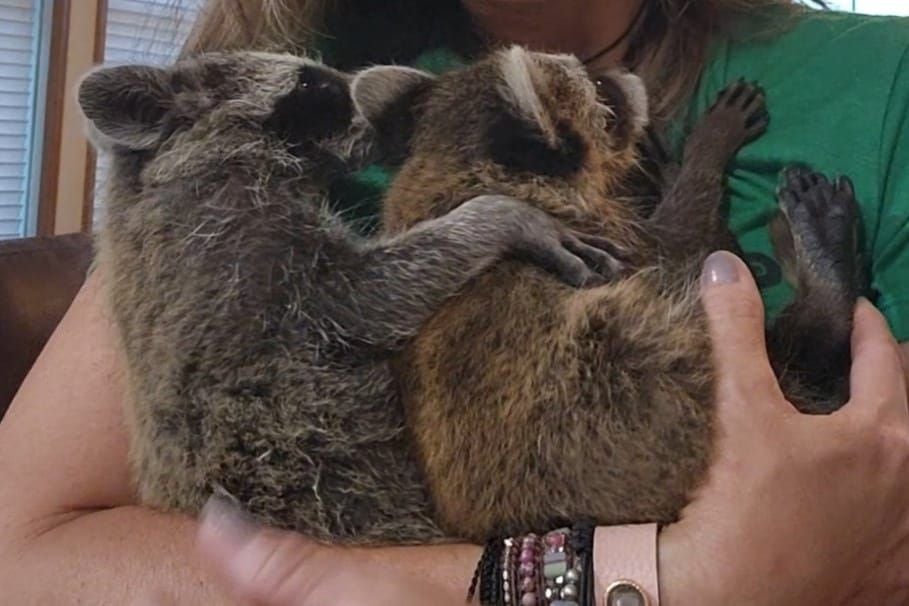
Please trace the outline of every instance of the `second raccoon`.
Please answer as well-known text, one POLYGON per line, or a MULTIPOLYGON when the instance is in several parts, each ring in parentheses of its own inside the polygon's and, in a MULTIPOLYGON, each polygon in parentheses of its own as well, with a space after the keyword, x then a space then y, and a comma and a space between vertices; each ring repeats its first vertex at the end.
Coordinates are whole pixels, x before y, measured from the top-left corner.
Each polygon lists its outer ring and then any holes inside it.
MULTIPOLYGON (((386 143, 386 153, 408 157, 385 199, 384 227, 392 235, 449 212, 476 195, 493 193, 522 199, 563 220, 571 229, 609 239, 629 270, 605 286, 583 291, 570 289, 536 269, 512 262, 495 265, 440 308, 396 362, 408 418, 442 530, 451 535, 477 540, 547 528, 584 518, 605 524, 673 521, 707 470, 713 439, 713 370, 710 344, 696 286, 700 266, 711 250, 736 247, 721 213, 724 168, 740 147, 763 132, 768 122, 761 90, 742 81, 729 87, 688 137, 679 173, 652 214, 643 216, 622 194, 639 161, 636 151, 647 125, 647 96, 639 78, 615 72, 592 78, 575 57, 532 53, 513 46, 467 68, 438 78, 409 69, 378 66, 360 74, 353 84, 355 101, 386 143)), ((833 182, 801 168, 785 174, 775 238, 799 295, 768 335, 771 354, 788 397, 804 412, 834 411, 844 400, 852 310, 859 289, 855 228, 857 212, 851 185, 845 178, 833 182)))

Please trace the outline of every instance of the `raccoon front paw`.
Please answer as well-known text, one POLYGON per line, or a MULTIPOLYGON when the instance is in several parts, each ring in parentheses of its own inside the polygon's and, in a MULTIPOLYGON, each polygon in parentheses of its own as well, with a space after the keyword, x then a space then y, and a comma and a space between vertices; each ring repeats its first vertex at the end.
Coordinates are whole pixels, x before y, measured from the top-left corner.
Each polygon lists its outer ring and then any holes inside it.
POLYGON ((556 219, 541 212, 526 223, 525 230, 526 237, 518 246, 518 253, 567 284, 577 288, 598 286, 619 277, 626 267, 621 257, 621 252, 607 239, 580 233, 569 230, 556 219))
POLYGON ((783 172, 783 182, 778 192, 780 219, 788 228, 789 244, 778 248, 790 248, 793 258, 788 262, 793 264, 798 280, 809 280, 817 285, 823 284, 825 288, 832 288, 850 293, 859 288, 858 235, 859 213, 852 182, 846 177, 840 177, 832 182, 822 174, 803 167, 792 167, 783 172))
POLYGON ((576 232, 567 232, 563 237, 563 243, 566 249, 582 260, 588 269, 594 273, 583 286, 593 286, 619 278, 627 268, 624 255, 621 250, 608 239, 576 232))
POLYGON ((482 195, 466 202, 453 212, 474 213, 470 221, 480 221, 483 225, 492 227, 492 233, 503 239, 506 252, 536 265, 552 274, 561 281, 578 288, 597 286, 617 277, 625 268, 621 250, 607 239, 571 231, 562 221, 548 213, 525 202, 507 196, 497 195, 482 195))
POLYGON ((562 229, 558 229, 543 235, 541 232, 521 245, 516 253, 547 271, 563 282, 576 288, 589 288, 599 286, 619 277, 625 269, 625 264, 616 253, 616 249, 605 239, 577 233, 562 229))
POLYGON ((763 134, 769 124, 769 119, 763 91, 756 83, 750 83, 741 79, 723 90, 697 126, 689 139, 692 157, 703 156, 712 157, 724 167, 742 146, 763 134))

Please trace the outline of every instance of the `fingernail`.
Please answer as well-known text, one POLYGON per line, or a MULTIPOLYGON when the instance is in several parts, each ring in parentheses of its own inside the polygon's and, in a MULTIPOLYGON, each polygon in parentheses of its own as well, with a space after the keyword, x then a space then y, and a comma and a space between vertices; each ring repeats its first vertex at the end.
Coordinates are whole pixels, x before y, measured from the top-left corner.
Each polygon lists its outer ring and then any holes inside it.
POLYGON ((246 544, 256 532, 256 525, 231 503, 222 497, 212 496, 208 501, 201 512, 202 526, 202 533, 209 537, 233 547, 238 548, 246 544))
POLYGON ((711 254, 705 261, 702 269, 701 280, 702 287, 707 287, 737 282, 739 278, 738 266, 732 254, 724 251, 719 251, 711 254))

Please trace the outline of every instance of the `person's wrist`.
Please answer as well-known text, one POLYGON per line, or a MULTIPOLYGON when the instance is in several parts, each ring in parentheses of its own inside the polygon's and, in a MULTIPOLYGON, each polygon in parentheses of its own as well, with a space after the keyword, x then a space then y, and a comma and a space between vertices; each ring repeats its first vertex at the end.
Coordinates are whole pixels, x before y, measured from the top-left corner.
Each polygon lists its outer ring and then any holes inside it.
POLYGON ((438 599, 437 604, 463 604, 472 575, 483 550, 481 546, 463 543, 446 543, 431 545, 419 545, 376 547, 368 546, 347 548, 347 552, 357 565, 369 570, 385 569, 400 575, 418 575, 422 583, 433 586, 438 599))
POLYGON ((705 559, 699 556, 686 532, 677 525, 673 524, 663 528, 659 534, 657 551, 658 565, 658 575, 661 606, 709 606, 732 603, 723 601, 723 593, 720 589, 723 581, 721 572, 716 569, 721 563, 711 559, 712 571, 705 570, 705 559))
POLYGON ((593 556, 595 603, 605 606, 616 604, 644 604, 648 606, 657 606, 661 604, 659 591, 657 546, 658 524, 645 524, 609 526, 598 527, 594 535, 593 556))

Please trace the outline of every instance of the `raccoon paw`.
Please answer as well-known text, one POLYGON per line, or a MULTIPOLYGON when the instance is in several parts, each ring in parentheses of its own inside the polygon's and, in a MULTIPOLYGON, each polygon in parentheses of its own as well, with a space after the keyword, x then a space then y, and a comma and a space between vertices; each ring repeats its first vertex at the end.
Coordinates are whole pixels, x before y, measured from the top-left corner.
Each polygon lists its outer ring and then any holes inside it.
POLYGON ((689 139, 689 144, 698 146, 698 151, 691 153, 707 154, 725 166, 740 147, 762 135, 769 123, 769 115, 766 109, 764 93, 758 85, 740 80, 724 89, 702 119, 689 139))
POLYGON ((584 261, 588 268, 592 269, 597 275, 586 284, 592 286, 617 279, 623 275, 628 268, 626 252, 606 238, 573 232, 566 235, 564 241, 566 248, 584 261))
POLYGON ((778 221, 784 223, 789 233, 780 238, 781 229, 777 228, 774 233, 775 244, 792 258, 783 262, 791 265, 797 280, 810 280, 815 287, 822 286, 852 293, 859 288, 858 233, 859 213, 852 182, 846 177, 840 177, 832 182, 822 174, 803 167, 792 167, 783 172, 783 182, 778 192, 778 199, 781 213, 778 221), (778 241, 788 237, 786 244, 778 241))

